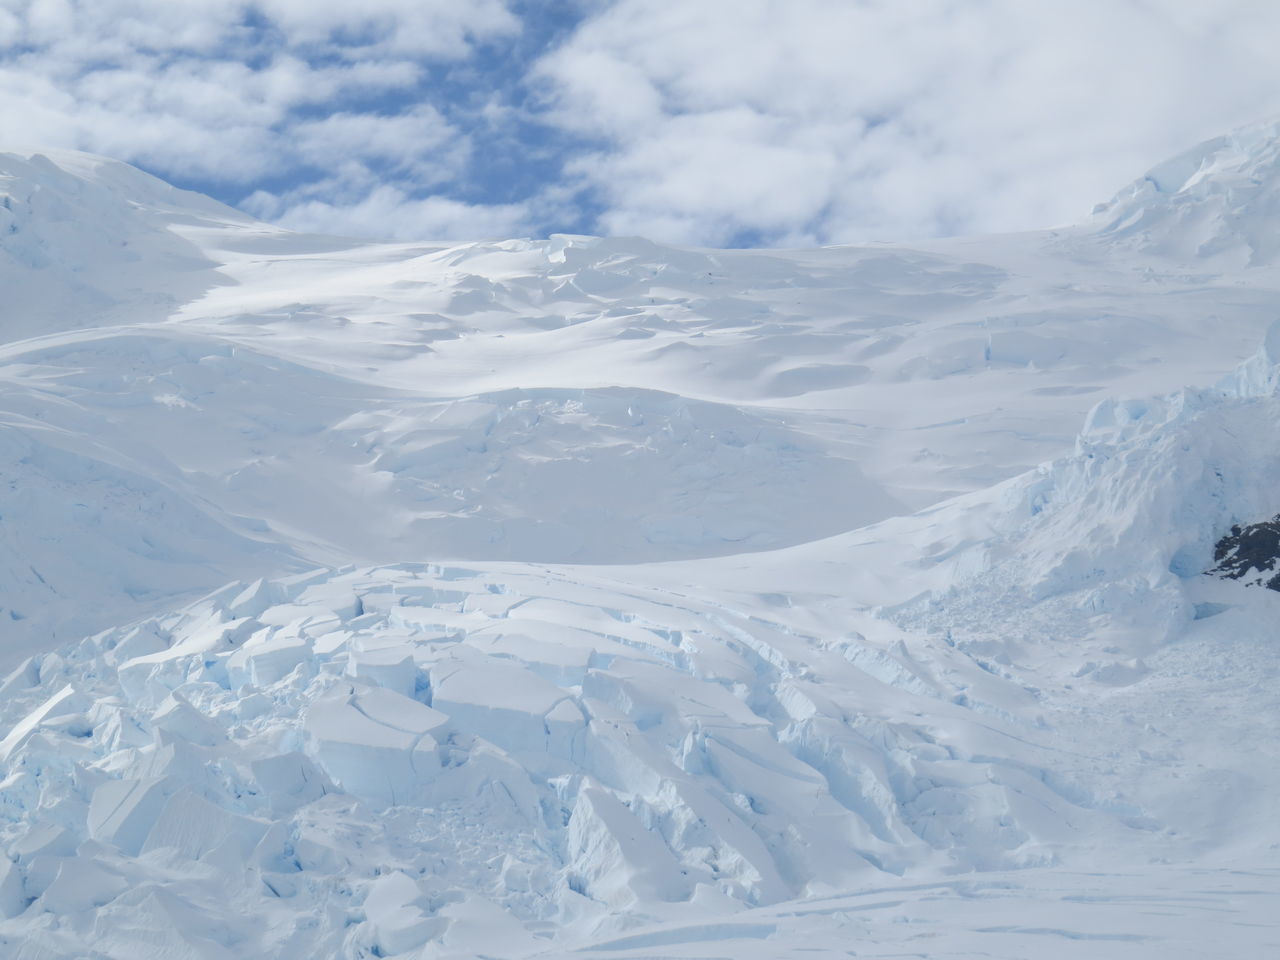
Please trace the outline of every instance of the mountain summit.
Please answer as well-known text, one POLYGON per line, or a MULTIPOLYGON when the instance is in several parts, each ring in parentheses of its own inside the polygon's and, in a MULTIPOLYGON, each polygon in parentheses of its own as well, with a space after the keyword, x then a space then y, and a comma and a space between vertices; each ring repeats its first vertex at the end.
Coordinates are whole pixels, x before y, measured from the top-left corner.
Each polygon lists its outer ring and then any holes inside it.
POLYGON ((1095 220, 1102 224, 1102 234, 1128 248, 1166 257, 1234 267, 1275 265, 1280 249, 1280 233, 1275 226, 1280 218, 1280 122, 1266 122, 1205 142, 1155 168, 1094 211, 1095 220))

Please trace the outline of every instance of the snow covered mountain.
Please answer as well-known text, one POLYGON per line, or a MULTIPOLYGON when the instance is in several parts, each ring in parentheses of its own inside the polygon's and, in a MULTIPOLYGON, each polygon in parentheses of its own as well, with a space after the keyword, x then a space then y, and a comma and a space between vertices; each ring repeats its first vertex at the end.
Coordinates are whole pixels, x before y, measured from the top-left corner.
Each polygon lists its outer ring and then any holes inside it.
POLYGON ((1224 534, 1280 515, 1280 339, 1276 217, 1280 128, 1268 124, 1213 141, 1155 170, 1075 228, 1037 234, 800 251, 685 251, 640 240, 576 237, 463 244, 376 244, 287 233, 114 162, 77 154, 0 156, 0 663, 0 943, 16 958, 847 956, 1075 956, 1081 939, 1104 939, 1110 956, 1264 956, 1277 942, 1276 720, 1275 592, 1212 576, 1224 534))

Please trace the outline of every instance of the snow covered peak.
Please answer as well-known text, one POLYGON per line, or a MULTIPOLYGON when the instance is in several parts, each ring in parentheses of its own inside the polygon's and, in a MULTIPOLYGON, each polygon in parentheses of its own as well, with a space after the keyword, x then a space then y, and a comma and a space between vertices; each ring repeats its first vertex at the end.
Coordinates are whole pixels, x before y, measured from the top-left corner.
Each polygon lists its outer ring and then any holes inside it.
POLYGON ((1210 259, 1241 267, 1274 264, 1280 251, 1280 129, 1280 120, 1249 126, 1205 142, 1161 164, 1095 209, 1094 217, 1102 236, 1136 251, 1184 259, 1210 259))
MULTIPOLYGON (((205 195, 176 187, 129 164, 103 156, 71 150, 0 150, 0 196, 10 200, 3 208, 14 214, 14 204, 27 203, 32 220, 60 222, 75 219, 90 225, 94 216, 108 215, 118 218, 130 210, 134 218, 151 222, 197 222, 204 221, 250 224, 254 219, 205 195)), ((104 227, 120 226, 118 220, 100 224, 104 227)))
POLYGON ((5 341, 122 320, 159 319, 218 281, 211 271, 214 265, 193 243, 173 231, 174 226, 215 225, 247 227, 253 220, 204 196, 175 188, 124 163, 69 150, 44 153, 0 153, 0 285, 6 292, 0 317, 0 337, 5 341))

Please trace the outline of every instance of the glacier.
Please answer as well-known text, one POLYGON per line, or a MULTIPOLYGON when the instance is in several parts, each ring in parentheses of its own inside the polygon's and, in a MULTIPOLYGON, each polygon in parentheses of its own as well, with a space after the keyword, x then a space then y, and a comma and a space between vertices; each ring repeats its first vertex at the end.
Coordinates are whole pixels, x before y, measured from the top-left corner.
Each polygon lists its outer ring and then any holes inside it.
POLYGON ((1206 143, 1147 174, 1076 226, 1041 233, 811 250, 687 250, 630 237, 391 244, 292 234, 108 160, 65 152, 0 154, 0 570, 0 946, 20 960, 274 957, 1002 957, 1266 955, 1278 945, 1276 594, 1210 574, 1224 534, 1279 515, 1280 275, 1274 218, 1280 181, 1280 126, 1265 123, 1206 143))

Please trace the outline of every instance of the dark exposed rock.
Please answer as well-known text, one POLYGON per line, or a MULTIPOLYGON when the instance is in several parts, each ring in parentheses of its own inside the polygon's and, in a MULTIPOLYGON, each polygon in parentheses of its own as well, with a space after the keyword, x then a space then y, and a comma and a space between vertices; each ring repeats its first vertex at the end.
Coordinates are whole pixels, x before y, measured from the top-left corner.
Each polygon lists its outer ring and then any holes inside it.
POLYGON ((1280 592, 1280 573, 1276 573, 1277 564, 1280 559, 1280 515, 1271 520, 1243 527, 1236 525, 1231 528, 1230 533, 1216 542, 1214 555, 1215 565, 1209 572, 1225 579, 1243 580, 1249 585, 1261 585, 1280 592))

